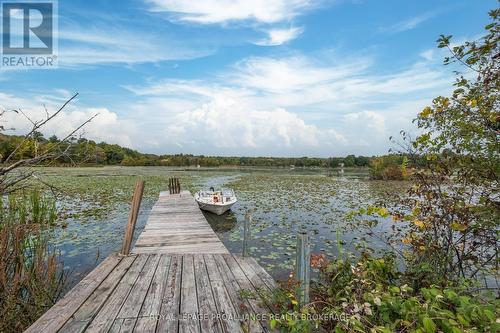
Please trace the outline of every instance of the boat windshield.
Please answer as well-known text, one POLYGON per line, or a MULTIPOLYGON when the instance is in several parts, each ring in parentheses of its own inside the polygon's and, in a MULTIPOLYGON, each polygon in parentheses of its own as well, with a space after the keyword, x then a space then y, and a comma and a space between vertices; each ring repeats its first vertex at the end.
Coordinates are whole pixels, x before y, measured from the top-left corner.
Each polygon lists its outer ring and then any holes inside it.
POLYGON ((210 197, 214 195, 221 195, 225 197, 235 197, 235 194, 233 190, 231 189, 223 189, 220 191, 211 191, 203 190, 199 192, 200 197, 210 197))
POLYGON ((222 189, 222 195, 226 197, 234 197, 235 195, 233 190, 231 189, 222 189))

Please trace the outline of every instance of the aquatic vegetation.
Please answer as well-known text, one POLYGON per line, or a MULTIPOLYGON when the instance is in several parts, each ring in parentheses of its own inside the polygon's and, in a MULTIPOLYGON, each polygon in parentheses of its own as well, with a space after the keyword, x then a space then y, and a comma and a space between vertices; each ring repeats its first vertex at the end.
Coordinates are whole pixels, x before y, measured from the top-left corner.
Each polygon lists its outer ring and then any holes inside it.
MULTIPOLYGON (((77 282, 103 258, 120 248, 135 180, 140 176, 147 183, 136 228, 135 237, 142 231, 152 206, 157 199, 159 192, 167 189, 168 178, 174 176, 180 178, 182 188, 193 192, 203 187, 232 187, 236 191, 239 201, 230 212, 220 217, 208 218, 210 224, 227 247, 233 252, 242 252, 244 214, 248 211, 252 211, 253 219, 248 251, 276 278, 287 277, 294 264, 296 233, 300 230, 308 230, 315 252, 322 251, 331 255, 336 255, 335 240, 339 232, 345 246, 354 249, 364 236, 363 232, 352 228, 346 216, 351 211, 370 203, 374 203, 388 197, 388 193, 398 192, 402 185, 398 182, 370 181, 366 172, 347 173, 342 177, 328 177, 323 170, 263 170, 241 169, 224 170, 214 169, 200 171, 194 170, 187 171, 164 167, 93 167, 89 168, 43 168, 38 171, 48 183, 59 189, 57 205, 59 213, 53 241, 61 251, 71 275, 70 284, 77 282)), ((373 246, 383 247, 381 243, 373 246)))
POLYGON ((66 275, 63 270, 60 256, 48 243, 51 234, 52 226, 56 220, 55 203, 51 198, 41 195, 38 190, 34 189, 23 193, 18 192, 2 198, 0 204, 0 332, 19 332, 26 328, 52 305, 53 305, 63 290, 66 275))
MULTIPOLYGON (((236 181, 230 183, 237 193, 241 203, 232 209, 238 216, 239 223, 233 231, 219 235, 231 251, 240 251, 243 231, 243 218, 246 211, 251 209, 253 217, 253 224, 251 228, 250 253, 276 278, 286 278, 294 264, 296 234, 305 229, 310 235, 313 251, 333 255, 337 252, 335 242, 338 232, 342 235, 342 242, 350 249, 355 250, 357 244, 364 235, 353 230, 346 216, 352 210, 371 202, 376 202, 387 197, 387 192, 399 192, 400 182, 374 182, 367 180, 367 174, 353 175, 346 174, 346 177, 328 177, 321 172, 309 173, 283 172, 245 173, 236 181)), ((373 246, 382 248, 384 243, 373 246)))

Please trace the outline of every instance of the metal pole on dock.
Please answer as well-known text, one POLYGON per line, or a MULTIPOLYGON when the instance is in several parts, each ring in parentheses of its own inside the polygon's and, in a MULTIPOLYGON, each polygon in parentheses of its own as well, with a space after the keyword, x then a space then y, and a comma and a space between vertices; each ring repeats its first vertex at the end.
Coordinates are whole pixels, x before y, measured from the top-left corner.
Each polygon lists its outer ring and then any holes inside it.
POLYGON ((121 254, 124 255, 130 255, 130 249, 137 219, 142 198, 144 187, 144 181, 139 179, 136 183, 135 190, 133 195, 132 202, 130 210, 129 217, 125 233, 121 254))
POLYGON ((247 257, 249 255, 248 250, 248 241, 250 237, 250 226, 252 221, 252 217, 250 211, 245 214, 244 226, 243 237, 243 246, 242 255, 243 257, 247 257))
POLYGON ((310 274, 310 245, 308 236, 307 232, 303 231, 298 233, 297 237, 296 256, 296 277, 300 284, 300 291, 299 300, 301 306, 309 303, 310 274))

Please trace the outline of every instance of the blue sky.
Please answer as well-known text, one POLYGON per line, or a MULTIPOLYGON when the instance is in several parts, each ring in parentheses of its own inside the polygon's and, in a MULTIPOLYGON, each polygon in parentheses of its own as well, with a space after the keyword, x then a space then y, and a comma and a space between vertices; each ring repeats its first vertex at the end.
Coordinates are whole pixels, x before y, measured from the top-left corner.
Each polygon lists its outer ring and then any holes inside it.
MULTIPOLYGON (((81 95, 62 115, 45 129, 45 134, 62 136, 92 114, 100 114, 85 130, 85 137, 129 146, 144 152, 163 153, 187 153, 212 155, 285 156, 342 156, 350 153, 367 155, 384 154, 390 147, 389 136, 398 134, 401 129, 413 131, 411 119, 436 96, 449 93, 453 79, 452 68, 440 65, 445 52, 436 48, 436 40, 440 34, 454 35, 457 41, 479 38, 488 22, 487 11, 499 5, 496 0, 462 1, 277 0, 211 0, 201 1, 167 0, 99 1, 59 0, 59 68, 47 70, 0 70, 0 106, 5 109, 21 108, 35 118, 44 116, 43 104, 52 111, 76 91, 81 95)), ((3 121, 20 132, 28 126, 25 120, 9 114, 3 121)))

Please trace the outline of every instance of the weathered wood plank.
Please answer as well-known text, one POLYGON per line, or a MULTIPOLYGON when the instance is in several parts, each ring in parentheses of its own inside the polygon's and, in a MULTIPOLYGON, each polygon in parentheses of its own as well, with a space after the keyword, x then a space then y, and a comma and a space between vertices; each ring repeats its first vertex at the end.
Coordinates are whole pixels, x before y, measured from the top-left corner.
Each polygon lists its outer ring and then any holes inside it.
POLYGON ((266 322, 249 320, 255 313, 268 314, 268 307, 258 298, 241 298, 240 291, 244 289, 254 292, 260 288, 269 290, 275 287, 274 281, 254 259, 230 255, 197 207, 192 196, 184 191, 179 195, 162 196, 153 208, 145 229, 140 236, 133 250, 137 255, 125 257, 117 257, 116 262, 107 260, 91 273, 69 294, 73 299, 64 299, 69 308, 56 307, 63 315, 49 311, 50 323, 30 332, 55 332, 62 326, 61 333, 99 332, 228 332, 249 332, 254 333, 270 331, 266 322), (47 326, 55 329, 44 330, 47 326))
MULTIPOLYGON (((173 253, 173 254, 182 252, 187 253, 195 254, 200 252, 200 246, 193 244, 183 244, 181 245, 159 246, 140 246, 133 252, 138 253, 173 253)), ((221 245, 217 243, 206 243, 202 246, 205 253, 214 253, 227 254, 227 250, 221 245), (215 250, 217 252, 211 252, 215 250)))
POLYGON ((214 256, 215 260, 223 278, 226 282, 226 287, 229 291, 234 306, 241 315, 249 319, 244 323, 247 325, 247 331, 254 332, 261 332, 265 330, 271 330, 266 320, 257 321, 254 315, 257 314, 262 314, 266 315, 271 313, 269 309, 260 298, 258 292, 253 286, 238 264, 231 255, 225 255, 223 256, 214 256), (248 291, 251 295, 251 297, 247 299, 243 299, 239 293, 243 291, 248 291))
POLYGON ((174 333, 178 332, 178 325, 179 313, 182 272, 182 257, 180 256, 172 255, 168 275, 164 288, 161 307, 160 311, 158 315, 157 332, 166 333, 174 333))
MULTIPOLYGON (((118 318, 114 320, 114 321, 108 332, 111 333, 130 333, 136 331, 134 328, 135 326, 136 319, 134 318, 126 318, 128 319, 122 318, 118 318)), ((105 332, 107 331, 102 331, 105 332)))
MULTIPOLYGON (((226 262, 240 284, 244 289, 255 289, 256 293, 267 292, 274 290, 276 283, 266 271, 252 258, 243 258, 238 255, 224 255, 226 262), (257 274, 257 270, 261 275, 257 274), (251 284, 247 284, 249 280, 251 284), (252 267, 256 265, 259 267, 252 267)), ((257 303, 251 301, 251 303, 255 313, 270 313, 269 309, 266 309, 266 304, 262 301, 257 303)), ((267 322, 262 322, 263 326, 268 330, 270 329, 267 322)))
MULTIPOLYGON (((146 247, 138 247, 135 252, 138 254, 188 254, 199 253, 199 247, 189 245, 189 246, 186 245, 182 246, 178 246, 146 247)), ((227 254, 227 250, 225 250, 216 244, 205 244, 204 249, 206 253, 219 254, 227 254)))
POLYGON ((140 273, 133 287, 128 295, 117 316, 117 318, 137 318, 143 304, 145 300, 146 295, 148 291, 157 268, 160 257, 159 255, 151 255, 143 269, 140 273))
POLYGON ((194 255, 194 264, 197 293, 199 307, 201 331, 210 333, 213 332, 222 332, 220 324, 216 316, 218 312, 215 303, 211 287, 210 286, 210 282, 204 260, 203 255, 194 255))
POLYGON ((168 275, 169 270, 171 261, 171 257, 166 255, 161 255, 161 257, 150 287, 139 314, 139 317, 156 317, 160 312, 162 301, 164 289, 167 283, 168 275))
POLYGON ((130 333, 136 331, 134 330, 136 319, 134 318, 119 318, 115 319, 111 327, 108 332, 111 333, 111 332, 116 333, 130 333))
MULTIPOLYGON (((180 237, 185 236, 189 237, 192 236, 192 232, 188 229, 169 230, 168 232, 163 231, 166 229, 159 229, 157 230, 144 230, 142 234, 146 237, 163 237, 161 238, 170 237, 180 237)), ((204 230, 198 232, 197 235, 204 236, 212 236, 212 233, 204 230)))
MULTIPOLYGON (((215 247, 219 248, 221 246, 219 242, 215 240, 211 239, 212 240, 202 240, 197 244, 192 244, 193 240, 174 242, 176 243, 164 242, 152 242, 139 244, 137 247, 139 248, 158 247, 174 247, 176 246, 180 248, 189 248, 194 249, 199 248, 203 245, 215 247)), ((206 247, 205 250, 206 252, 206 247)))
POLYGON ((128 256, 123 258, 119 264, 115 268, 101 284, 83 304, 60 330, 60 333, 72 333, 83 332, 100 309, 109 296, 121 280, 137 257, 135 256, 128 256))
POLYGON ((109 333, 119 333, 122 325, 123 325, 124 319, 118 319, 114 320, 109 330, 109 333))
POLYGON ((199 313, 198 309, 197 294, 194 269, 193 256, 191 255, 186 255, 182 257, 182 274, 181 297, 180 309, 179 328, 179 332, 200 332, 200 324, 197 318, 199 313))
POLYGON ((146 244, 150 243, 159 244, 193 244, 194 241, 205 242, 216 242, 220 243, 220 239, 216 236, 199 233, 195 231, 189 235, 174 235, 166 236, 168 235, 154 236, 150 236, 145 239, 137 240, 143 242, 146 244))
POLYGON ((214 256, 215 261, 230 297, 233 306, 241 318, 245 318, 242 323, 245 328, 245 332, 250 332, 255 333, 264 331, 263 327, 259 321, 253 319, 254 309, 263 310, 257 313, 265 314, 269 311, 263 309, 258 306, 258 302, 253 298, 248 300, 240 298, 240 292, 243 290, 247 290, 252 293, 257 293, 248 280, 247 280, 245 275, 240 271, 235 272, 230 269, 225 261, 223 256, 214 256), (246 283, 239 283, 235 277, 235 275, 243 276, 246 283), (255 307, 250 303, 251 302, 255 302, 255 307))
POLYGON ((118 264, 122 259, 116 255, 111 255, 102 262, 81 281, 70 291, 31 326, 25 331, 29 333, 50 332, 55 332, 61 328, 65 323, 78 309, 93 292, 118 264))
POLYGON ((130 210, 129 217, 125 233, 122 247, 121 254, 126 255, 130 254, 130 249, 139 211, 140 205, 142 198, 144 187, 144 181, 141 179, 137 181, 134 193, 130 210))
POLYGON ((259 277, 266 285, 271 291, 277 287, 276 281, 267 273, 263 267, 259 265, 255 258, 247 257, 249 258, 244 258, 238 255, 233 255, 236 259, 238 262, 243 261, 247 262, 248 264, 259 277))
POLYGON ((208 274, 217 309, 222 317, 221 323, 225 332, 243 332, 238 317, 238 313, 232 304, 230 296, 225 287, 224 281, 218 269, 213 255, 209 254, 204 256, 208 274))
POLYGON ((157 318, 150 316, 146 317, 139 317, 136 322, 135 328, 135 332, 146 333, 154 333, 156 329, 157 323, 157 318))
POLYGON ((239 265, 240 266, 242 271, 243 271, 254 287, 255 289, 272 290, 268 286, 254 270, 250 263, 242 258, 236 255, 233 255, 233 257, 239 265))
POLYGON ((116 317, 120 310, 122 305, 136 281, 138 277, 149 257, 150 256, 139 256, 134 262, 127 273, 122 279, 120 283, 113 293, 108 299, 94 319, 92 321, 87 330, 89 332, 105 332, 111 328, 116 317))

